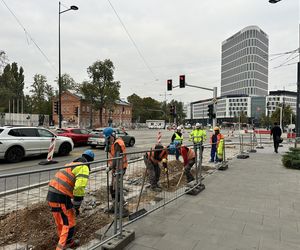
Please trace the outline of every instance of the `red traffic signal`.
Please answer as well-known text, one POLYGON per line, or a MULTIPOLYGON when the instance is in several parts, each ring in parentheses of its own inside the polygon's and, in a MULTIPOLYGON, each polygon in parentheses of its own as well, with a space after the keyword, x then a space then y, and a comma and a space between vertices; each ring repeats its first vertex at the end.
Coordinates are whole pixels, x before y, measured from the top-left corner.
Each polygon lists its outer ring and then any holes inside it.
POLYGON ((167 80, 167 90, 170 91, 172 90, 172 79, 168 79, 170 80, 167 80))
POLYGON ((185 88, 185 75, 180 75, 179 78, 179 84, 180 88, 185 88))

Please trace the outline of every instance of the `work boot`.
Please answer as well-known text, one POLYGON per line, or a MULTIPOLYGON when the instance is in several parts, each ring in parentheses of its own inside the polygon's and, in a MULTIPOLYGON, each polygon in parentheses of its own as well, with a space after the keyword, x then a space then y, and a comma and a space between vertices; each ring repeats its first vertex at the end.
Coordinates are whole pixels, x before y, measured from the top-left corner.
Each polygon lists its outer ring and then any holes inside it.
POLYGON ((162 188, 161 188, 157 186, 154 186, 150 188, 152 190, 150 191, 158 192, 162 192, 162 188))
POLYGON ((65 245, 67 246, 65 246, 64 249, 68 249, 69 248, 74 249, 80 245, 80 241, 77 239, 73 240, 69 243, 65 245))

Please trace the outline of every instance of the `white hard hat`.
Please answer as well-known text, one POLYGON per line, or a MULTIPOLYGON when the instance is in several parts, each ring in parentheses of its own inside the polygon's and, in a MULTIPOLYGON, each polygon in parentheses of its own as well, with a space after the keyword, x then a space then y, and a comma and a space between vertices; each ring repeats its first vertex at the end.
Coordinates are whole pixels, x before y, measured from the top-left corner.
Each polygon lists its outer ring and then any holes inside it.
POLYGON ((178 125, 177 130, 181 130, 181 126, 179 126, 178 125))
POLYGON ((200 123, 196 123, 196 127, 200 127, 200 123))

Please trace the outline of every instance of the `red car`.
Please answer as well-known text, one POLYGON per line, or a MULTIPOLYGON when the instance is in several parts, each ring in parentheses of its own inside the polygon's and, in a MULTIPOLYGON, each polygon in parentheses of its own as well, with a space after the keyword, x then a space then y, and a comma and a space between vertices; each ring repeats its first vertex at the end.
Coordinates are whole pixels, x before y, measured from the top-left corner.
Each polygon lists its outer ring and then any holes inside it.
POLYGON ((88 130, 79 128, 66 128, 64 129, 60 129, 56 130, 56 134, 60 136, 63 136, 71 138, 76 145, 86 145, 89 138, 91 136, 88 130))

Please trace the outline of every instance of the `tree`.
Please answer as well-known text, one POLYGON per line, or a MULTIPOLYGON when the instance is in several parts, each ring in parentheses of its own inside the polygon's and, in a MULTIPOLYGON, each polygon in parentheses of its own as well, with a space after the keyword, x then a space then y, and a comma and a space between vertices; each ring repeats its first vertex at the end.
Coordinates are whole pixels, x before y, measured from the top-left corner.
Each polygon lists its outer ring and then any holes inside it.
MULTIPOLYGON (((62 73, 61 80, 62 85, 61 87, 61 91, 74 90, 76 91, 79 90, 79 83, 78 85, 75 81, 69 74, 65 73, 63 75, 62 73)), ((58 84, 58 78, 54 81, 58 84)))
POLYGON ((0 51, 0 73, 1 73, 3 68, 4 68, 7 63, 8 60, 5 52, 1 50, 0 51))
POLYGON ((45 114, 51 114, 52 106, 51 107, 52 98, 54 95, 52 86, 51 86, 47 84, 47 80, 45 76, 40 74, 36 74, 34 77, 34 81, 32 85, 31 84, 32 89, 30 91, 32 94, 31 98, 32 106, 32 113, 45 114))
MULTIPOLYGON (((282 117, 282 126, 284 127, 289 124, 290 124, 291 116, 292 114, 292 120, 295 121, 295 115, 294 115, 292 110, 290 106, 289 105, 285 105, 283 106, 282 117)), ((274 125, 275 121, 276 123, 280 124, 280 107, 277 107, 275 111, 273 112, 271 116, 271 120, 274 125)))
POLYGON ((99 111, 100 126, 102 126, 103 108, 109 109, 113 108, 111 106, 115 104, 115 101, 119 99, 119 95, 120 83, 119 81, 114 81, 114 76, 113 76, 115 68, 112 61, 108 59, 103 60, 105 61, 97 61, 92 65, 88 67, 87 71, 94 89, 93 97, 95 101, 96 106, 99 111))
POLYGON ((9 100, 15 99, 16 100, 20 100, 23 98, 24 92, 23 94, 24 84, 24 71, 22 67, 18 68, 17 62, 16 64, 15 62, 11 64, 8 64, 4 67, 3 72, 0 76, 0 107, 2 107, 2 109, 7 110, 7 103, 9 103, 9 100))
POLYGON ((176 118, 177 118, 176 120, 178 124, 181 123, 183 123, 184 119, 185 119, 186 115, 183 110, 184 105, 183 102, 179 102, 176 100, 171 100, 171 101, 168 106, 168 110, 169 110, 171 105, 176 107, 176 118))

